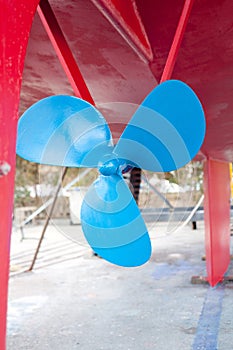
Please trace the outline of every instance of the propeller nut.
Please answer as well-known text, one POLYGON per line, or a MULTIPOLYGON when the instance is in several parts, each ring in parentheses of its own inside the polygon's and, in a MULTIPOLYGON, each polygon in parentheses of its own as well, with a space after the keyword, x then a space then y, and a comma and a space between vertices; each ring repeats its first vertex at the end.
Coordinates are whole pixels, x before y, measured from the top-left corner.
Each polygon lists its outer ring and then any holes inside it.
POLYGON ((113 175, 118 173, 119 171, 120 162, 119 161, 117 158, 113 158, 108 160, 107 161, 100 164, 99 167, 99 171, 102 175, 107 176, 113 175))

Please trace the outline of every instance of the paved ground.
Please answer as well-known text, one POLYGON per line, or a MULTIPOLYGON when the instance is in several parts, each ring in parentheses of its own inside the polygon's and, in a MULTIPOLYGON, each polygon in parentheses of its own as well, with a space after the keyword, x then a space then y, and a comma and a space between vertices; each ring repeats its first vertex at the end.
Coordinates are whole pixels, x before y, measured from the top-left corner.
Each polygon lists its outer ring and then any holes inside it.
POLYGON ((127 269, 114 266, 101 259, 93 257, 89 249, 83 242, 80 226, 69 225, 67 221, 50 225, 43 244, 42 251, 33 272, 19 273, 29 266, 42 226, 28 227, 25 231, 25 240, 20 243, 20 234, 14 231, 12 241, 12 276, 10 280, 8 328, 8 350, 121 350, 155 350, 233 350, 233 285, 219 286, 213 289, 205 285, 191 285, 190 280, 192 275, 205 275, 205 264, 201 259, 204 253, 204 236, 203 223, 198 223, 198 231, 193 231, 189 225, 177 232, 170 232, 174 225, 161 224, 149 225, 153 244, 153 254, 150 262, 139 268, 127 269), (62 231, 81 242, 78 246, 65 238, 62 231))

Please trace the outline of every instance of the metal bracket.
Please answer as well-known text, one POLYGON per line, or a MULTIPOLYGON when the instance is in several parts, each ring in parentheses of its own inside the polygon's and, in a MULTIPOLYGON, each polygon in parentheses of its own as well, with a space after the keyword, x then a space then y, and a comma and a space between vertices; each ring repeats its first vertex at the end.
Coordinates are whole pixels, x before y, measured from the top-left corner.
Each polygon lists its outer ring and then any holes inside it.
POLYGON ((6 176, 10 171, 11 170, 11 166, 6 162, 4 161, 0 161, 0 177, 6 176))

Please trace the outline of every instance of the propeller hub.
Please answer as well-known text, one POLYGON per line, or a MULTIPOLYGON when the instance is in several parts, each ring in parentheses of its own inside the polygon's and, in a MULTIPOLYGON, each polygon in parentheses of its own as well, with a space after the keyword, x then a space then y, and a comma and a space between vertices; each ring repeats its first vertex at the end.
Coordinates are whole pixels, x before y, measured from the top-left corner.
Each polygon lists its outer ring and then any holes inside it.
POLYGON ((107 176, 113 175, 119 173, 120 162, 118 158, 113 154, 107 154, 109 155, 105 155, 100 162, 98 168, 99 171, 102 175, 107 176))

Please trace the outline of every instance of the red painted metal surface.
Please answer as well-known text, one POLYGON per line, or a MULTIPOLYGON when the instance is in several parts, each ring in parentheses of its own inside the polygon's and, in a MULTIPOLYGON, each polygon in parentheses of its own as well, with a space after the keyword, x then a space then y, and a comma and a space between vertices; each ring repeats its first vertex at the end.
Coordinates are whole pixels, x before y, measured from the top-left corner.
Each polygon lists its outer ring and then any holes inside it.
POLYGON ((120 33, 134 50, 146 61, 150 61, 153 59, 153 55, 151 47, 139 13, 137 7, 136 1, 134 0, 128 1, 128 2, 120 0, 91 0, 104 15, 120 33))
POLYGON ((208 282, 214 287, 218 282, 222 280, 224 275, 227 270, 230 260, 230 185, 229 164, 225 162, 221 162, 210 159, 206 159, 204 171, 205 177, 205 204, 204 202, 205 210, 205 239, 208 282))
MULTIPOLYGON (((147 63, 140 58, 126 41, 90 0, 85 1, 81 0, 74 1, 68 0, 65 3, 61 0, 50 0, 49 2, 57 19, 68 44, 77 63, 87 86, 94 100, 98 107, 104 103, 118 102, 141 103, 145 97, 157 83, 147 63)), ((72 94, 69 84, 65 75, 62 71, 53 48, 37 14, 32 28, 25 65, 24 76, 21 99, 21 110, 23 111, 36 101, 46 96, 59 93, 72 94)), ((130 119, 109 109, 109 113, 104 114, 109 123, 113 121, 117 123, 119 118, 124 118, 124 123, 130 119)))
POLYGON ((42 22, 60 61, 73 89, 76 96, 80 97, 93 104, 94 102, 81 73, 77 65, 73 55, 69 47, 65 38, 52 9, 50 5, 47 0, 41 0, 38 8, 38 12, 42 22))
POLYGON ((21 1, 5 1, 1 2, 0 23, 0 35, 1 39, 0 48, 0 92, 1 96, 0 103, 0 167, 2 162, 8 164, 10 170, 7 174, 0 177, 0 211, 1 215, 0 226, 0 349, 5 350, 6 346, 5 335, 6 337, 6 322, 7 302, 8 284, 9 264, 10 238, 12 223, 13 193, 14 189, 15 151, 16 135, 16 130, 18 115, 19 97, 25 53, 32 20, 38 1, 21 1))

